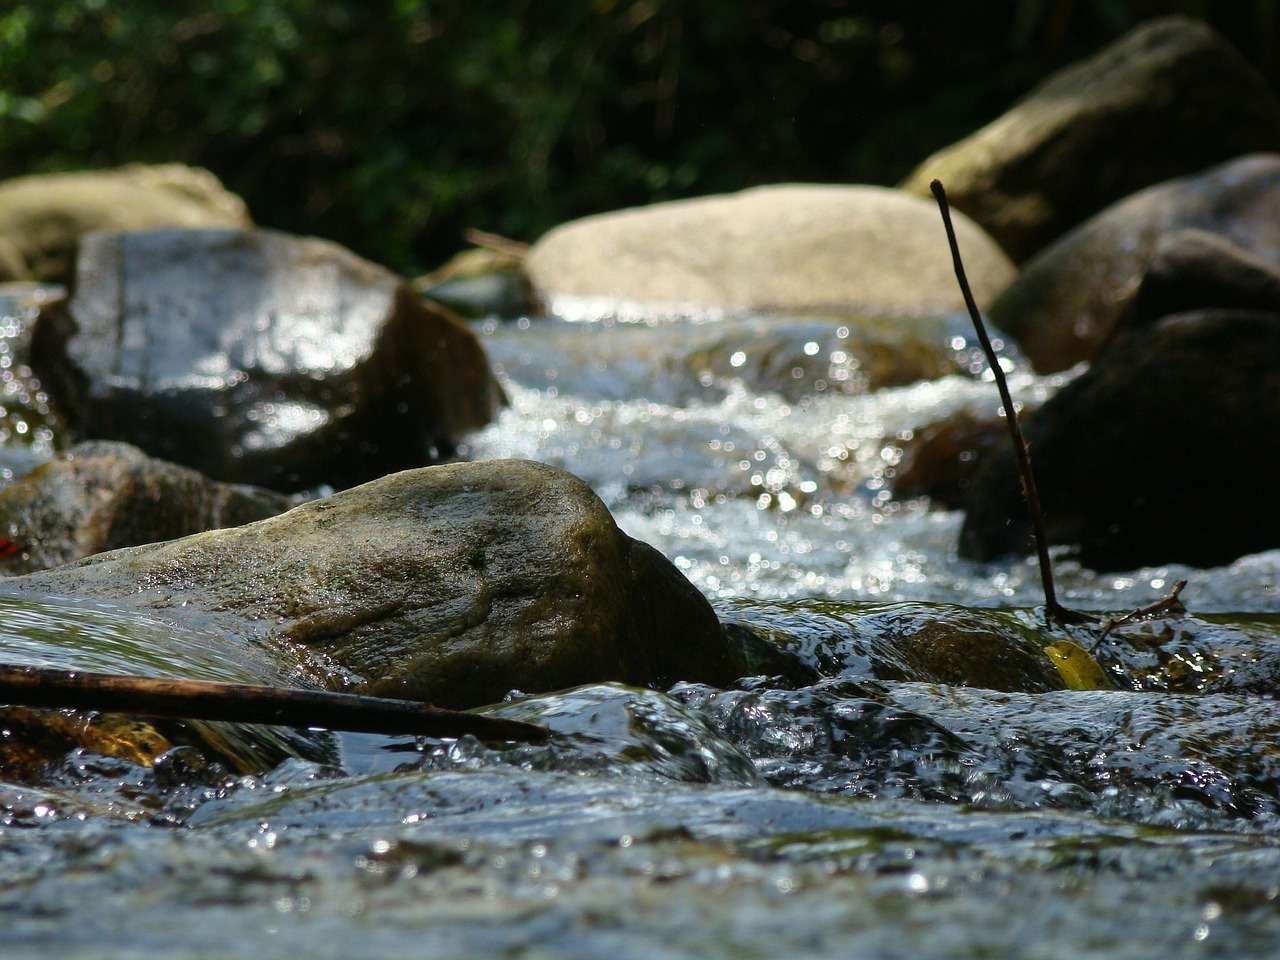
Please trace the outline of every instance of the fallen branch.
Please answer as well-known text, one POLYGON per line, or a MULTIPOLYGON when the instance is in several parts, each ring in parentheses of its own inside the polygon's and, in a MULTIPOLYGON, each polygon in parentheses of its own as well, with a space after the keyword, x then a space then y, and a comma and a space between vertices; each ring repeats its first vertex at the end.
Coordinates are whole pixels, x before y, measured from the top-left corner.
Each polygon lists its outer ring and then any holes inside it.
POLYGON ((1186 608, 1181 601, 1180 594, 1187 584, 1185 579, 1176 582, 1167 594, 1144 606, 1136 609, 1122 616, 1107 619, 1099 625, 1100 634, 1098 640, 1102 640, 1116 627, 1136 621, 1181 615, 1186 613, 1186 608))
POLYGON ((1092 618, 1064 607, 1057 600, 1042 511, 1031 465, 1029 452, 1003 371, 986 330, 966 277, 952 221, 944 187, 939 180, 932 180, 931 188, 940 208, 957 278, 965 304, 998 387, 1016 458, 1023 492, 1031 518, 1045 600, 1046 619, 1062 624, 1091 622, 1092 618))
POLYGON ((194 680, 181 680, 125 676, 37 667, 4 665, 0 667, 0 704, 119 712, 157 717, 323 728, 348 731, 453 738, 469 734, 486 741, 544 742, 550 734, 544 726, 446 709, 419 702, 338 693, 194 680))

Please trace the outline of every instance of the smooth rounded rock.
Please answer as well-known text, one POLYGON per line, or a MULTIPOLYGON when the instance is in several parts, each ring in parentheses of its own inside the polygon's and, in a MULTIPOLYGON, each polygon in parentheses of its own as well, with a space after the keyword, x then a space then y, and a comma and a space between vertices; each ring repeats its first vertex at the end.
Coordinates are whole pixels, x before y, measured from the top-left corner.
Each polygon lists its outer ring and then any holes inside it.
POLYGON ((1140 189, 1251 152, 1280 150, 1280 104, 1260 74, 1229 44, 1201 22, 1173 17, 1150 21, 1091 58, 1054 74, 991 124, 926 160, 903 184, 904 188, 927 197, 931 180, 942 179, 952 204, 980 224, 1020 263, 1090 215, 1140 189))
MULTIPOLYGON (((523 264, 538 296, 556 314, 659 314, 694 315, 727 311, 937 314, 964 308, 936 204, 884 187, 784 184, 747 189, 740 193, 669 202, 597 215, 559 226, 534 244, 523 264)), ((956 225, 971 284, 980 305, 987 306, 1014 277, 1015 269, 996 244, 968 219, 958 215, 956 225)))
POLYGON ((10 242, 14 248, 4 261, 25 265, 32 279, 62 283, 72 280, 76 245, 80 237, 92 231, 127 231, 172 228, 238 228, 251 226, 251 219, 243 200, 226 190, 211 172, 178 164, 153 166, 131 165, 109 170, 30 175, 0 182, 0 237, 10 242))
POLYGON ((902 444, 902 457, 893 469, 890 486, 895 498, 901 500, 927 496, 934 504, 951 509, 961 508, 972 476, 981 462, 994 450, 1010 443, 1008 427, 998 407, 993 410, 979 412, 974 409, 964 409, 915 431, 911 439, 902 444))
POLYGON ((1050 642, 1032 619, 1022 612, 970 609, 947 604, 902 603, 857 603, 817 598, 775 601, 740 601, 723 616, 751 657, 765 660, 770 669, 798 685, 812 683, 820 677, 838 677, 850 680, 939 683, 1012 691, 1043 691, 1061 688, 1062 680, 1043 648, 1050 642), (774 649, 761 652, 761 643, 774 649))
POLYGON ((1017 280, 990 306, 990 320, 1014 340, 1040 373, 1063 371, 1082 361, 1092 361, 1110 337, 1116 320, 1136 291, 1161 239, 1186 228, 1210 232, 1235 245, 1263 264, 1280 267, 1280 154, 1261 154, 1236 159, 1195 176, 1173 180, 1139 192, 1097 214, 1031 259, 1017 280))
POLYGON ((0 490, 0 534, 9 539, 13 550, 0 558, 0 573, 15 574, 48 568, 112 549, 172 539, 207 530, 253 522, 282 512, 292 506, 289 497, 265 489, 216 482, 188 468, 150 458, 137 448, 121 442, 96 441, 80 444, 0 490))
POLYGON ((620 532, 601 500, 580 480, 558 469, 525 460, 453 464, 402 472, 249 525, 99 555, 71 565, 4 581, 4 592, 112 599, 178 621, 214 623, 274 650, 314 682, 373 694, 416 698, 455 708, 496 702, 512 689, 538 693, 606 679, 635 684, 667 684, 681 678, 722 685, 738 677, 745 665, 723 637, 717 618, 703 596, 660 553, 620 532))
POLYGON ((1137 290, 1118 316, 1111 335, 1112 340, 1147 326, 1169 315, 1198 309, 1219 308, 1268 311, 1280 314, 1280 269, 1265 263, 1223 237, 1203 230, 1185 229, 1161 236, 1137 290))
POLYGON ((502 398, 481 347, 469 329, 448 311, 423 303, 398 276, 330 242, 262 229, 142 232, 92 235, 82 242, 69 324, 47 330, 37 368, 79 438, 119 439, 218 479, 293 491, 321 484, 344 487, 398 470, 448 459, 462 433, 486 424, 502 398))
MULTIPOLYGON (((1043 404, 1026 421, 1023 432, 1031 450, 1049 544, 1075 546, 1081 564, 1103 572, 1178 562, 1201 568, 1225 564, 1249 553, 1280 547, 1280 514, 1270 507, 1280 466, 1280 314, 1254 311, 1204 310, 1173 315, 1118 340, 1094 365, 1043 404)), ((996 448, 971 478, 959 548, 964 556, 981 560, 1031 552, 1030 526, 1011 449, 996 448)))

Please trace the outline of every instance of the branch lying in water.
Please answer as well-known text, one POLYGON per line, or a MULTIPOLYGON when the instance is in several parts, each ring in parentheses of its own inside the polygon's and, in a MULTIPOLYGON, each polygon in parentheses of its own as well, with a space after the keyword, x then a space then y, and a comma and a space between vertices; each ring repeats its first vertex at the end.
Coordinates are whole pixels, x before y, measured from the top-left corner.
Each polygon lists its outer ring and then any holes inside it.
POLYGON ((126 676, 26 666, 0 665, 0 704, 120 712, 158 717, 267 724, 389 734, 454 738, 469 734, 486 741, 543 742, 550 735, 544 726, 440 708, 424 703, 348 694, 193 680, 180 680, 126 676))

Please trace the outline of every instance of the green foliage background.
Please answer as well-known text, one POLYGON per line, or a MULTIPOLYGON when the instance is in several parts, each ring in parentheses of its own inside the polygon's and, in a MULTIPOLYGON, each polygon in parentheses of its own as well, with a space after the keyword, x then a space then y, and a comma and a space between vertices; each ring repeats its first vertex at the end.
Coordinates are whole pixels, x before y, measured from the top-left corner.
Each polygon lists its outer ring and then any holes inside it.
POLYGON ((258 223, 330 237, 407 274, 431 267, 462 245, 461 233, 469 225, 528 241, 557 223, 591 212, 781 180, 893 183, 931 152, 995 117, 1046 73, 1093 51, 1149 16, 1178 12, 1206 19, 1236 44, 1275 85, 1280 48, 1278 0, 1224 3, 1092 0, 470 0, 0 0, 0 175, 175 160, 209 167, 246 200, 258 223))

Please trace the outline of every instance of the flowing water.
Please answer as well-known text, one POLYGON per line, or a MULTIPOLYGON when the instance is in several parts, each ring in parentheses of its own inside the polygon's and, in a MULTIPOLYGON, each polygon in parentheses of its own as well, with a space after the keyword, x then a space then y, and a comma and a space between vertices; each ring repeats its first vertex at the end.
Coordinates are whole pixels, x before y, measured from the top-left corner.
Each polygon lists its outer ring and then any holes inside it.
MULTIPOLYGON (((1111 639, 1094 650, 1119 690, 1002 690, 935 684, 912 674, 910 663, 888 677, 861 618, 870 611, 883 622, 922 603, 1003 609, 990 615, 1034 637, 1040 584, 1031 562, 977 565, 956 558, 959 516, 921 502, 898 503, 888 494, 902 444, 922 426, 956 410, 996 406, 955 317, 928 325, 956 374, 868 391, 868 352, 848 348, 848 332, 808 318, 768 332, 757 317, 697 322, 534 319, 477 326, 512 402, 499 421, 468 439, 471 458, 528 457, 568 468, 591 483, 628 533, 663 550, 711 600, 726 621, 791 644, 791 665, 722 690, 682 683, 667 692, 606 685, 511 699, 490 712, 545 723, 556 733, 547 746, 487 747, 467 738, 456 742, 348 735, 310 756, 247 775, 201 764, 184 748, 152 769, 79 751, 40 788, 0 785, 0 957, 1270 957, 1280 941, 1280 722, 1269 695, 1280 672, 1280 552, 1243 558, 1227 569, 1160 567, 1103 577, 1059 559, 1060 590, 1074 607, 1122 612, 1187 578, 1183 596, 1194 616, 1111 639)), ((152 626, 121 624, 117 611, 54 601, 6 610, 0 645, 8 658, 99 666, 101 656, 141 672, 156 672, 152 626)), ((1015 396, 1039 403, 1062 381, 1037 379, 1011 366, 1015 396)), ((1212 451, 1200 451, 1206 496, 1230 495, 1216 481, 1212 451)), ((172 664, 203 670, 177 637, 172 664)), ((965 619, 959 607, 937 607, 941 618, 965 619)))

